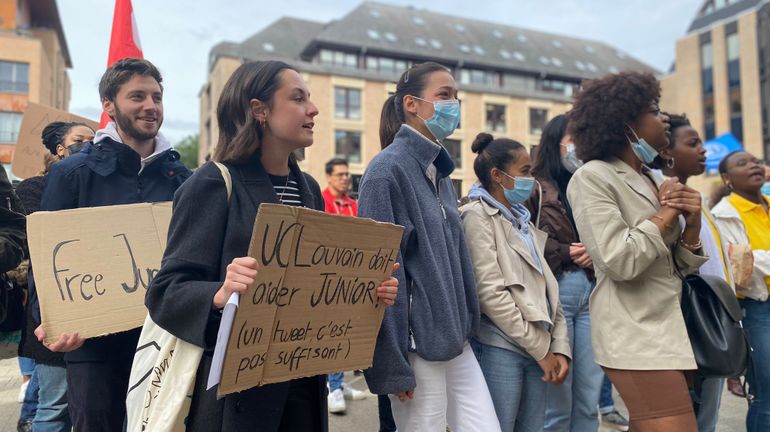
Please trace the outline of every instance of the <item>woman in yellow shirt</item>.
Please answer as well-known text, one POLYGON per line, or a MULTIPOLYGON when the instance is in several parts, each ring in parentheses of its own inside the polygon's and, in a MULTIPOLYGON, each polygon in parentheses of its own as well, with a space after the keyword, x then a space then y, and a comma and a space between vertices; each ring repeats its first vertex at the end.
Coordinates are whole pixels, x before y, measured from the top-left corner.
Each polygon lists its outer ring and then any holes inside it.
POLYGON ((751 245, 754 257, 754 264, 750 286, 736 286, 737 291, 744 314, 743 324, 753 349, 753 362, 757 367, 749 371, 747 377, 751 393, 754 397, 750 404, 746 423, 748 432, 770 431, 770 370, 767 366, 770 361, 770 304, 767 300, 770 287, 770 200, 760 194, 764 179, 764 166, 762 161, 745 151, 737 151, 727 155, 720 163, 719 170, 723 180, 732 192, 713 208, 712 212, 725 240, 732 244, 751 245))

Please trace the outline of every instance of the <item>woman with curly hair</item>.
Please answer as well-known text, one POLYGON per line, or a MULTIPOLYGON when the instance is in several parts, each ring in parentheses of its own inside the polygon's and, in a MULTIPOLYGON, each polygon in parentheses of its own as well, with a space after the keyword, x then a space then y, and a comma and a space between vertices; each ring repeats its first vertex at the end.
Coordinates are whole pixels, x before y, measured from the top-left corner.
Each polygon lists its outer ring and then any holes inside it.
POLYGON ((697 368, 680 307, 681 281, 676 275, 674 265, 685 274, 695 271, 706 261, 700 239, 701 217, 701 198, 698 192, 682 184, 675 178, 663 181, 652 173, 647 167, 668 144, 669 134, 668 118, 659 110, 660 84, 648 73, 627 72, 585 82, 570 115, 572 135, 578 157, 586 163, 572 178, 567 190, 578 232, 594 264, 598 284, 589 298, 595 359, 612 381, 629 409, 631 430, 637 432, 660 431, 695 432, 697 428, 684 371, 697 368), (679 223, 680 215, 684 217, 684 228, 679 223))
MULTIPOLYGON (((549 234, 544 249, 545 260, 558 281, 560 303, 563 308, 568 330, 570 347, 572 352, 571 372, 562 386, 546 386, 546 418, 544 432, 579 432, 599 429, 599 420, 596 414, 596 406, 600 396, 604 375, 595 362, 591 346, 591 328, 588 299, 594 287, 594 274, 591 259, 577 234, 571 207, 567 199, 566 188, 573 174, 583 163, 577 159, 571 135, 568 130, 568 115, 558 115, 549 121, 543 130, 534 161, 532 173, 540 186, 525 204, 532 213, 537 228, 549 234)), ((618 426, 624 426, 617 417, 618 426)), ((600 414, 604 408, 600 403, 600 414)))

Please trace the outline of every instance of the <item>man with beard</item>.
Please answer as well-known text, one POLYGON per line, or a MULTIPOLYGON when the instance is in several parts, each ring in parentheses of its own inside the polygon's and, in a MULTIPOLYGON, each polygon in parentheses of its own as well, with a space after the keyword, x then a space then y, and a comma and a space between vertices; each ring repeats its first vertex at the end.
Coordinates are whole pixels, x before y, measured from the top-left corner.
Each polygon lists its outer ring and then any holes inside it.
MULTIPOLYGON (((51 211, 77 208, 150 202, 171 201, 175 190, 192 174, 180 161, 179 155, 159 130, 163 120, 163 95, 162 78, 157 68, 147 60, 131 58, 118 61, 108 68, 100 80, 99 89, 103 109, 112 121, 103 129, 97 131, 93 143, 88 144, 79 152, 54 165, 47 178, 40 210, 51 211)), ((126 413, 125 401, 132 362, 141 329, 85 340, 76 333, 63 335, 55 342, 46 346, 52 351, 65 352, 69 409, 74 430, 82 432, 122 430, 126 413)), ((41 326, 35 331, 41 341, 45 336, 41 326)))

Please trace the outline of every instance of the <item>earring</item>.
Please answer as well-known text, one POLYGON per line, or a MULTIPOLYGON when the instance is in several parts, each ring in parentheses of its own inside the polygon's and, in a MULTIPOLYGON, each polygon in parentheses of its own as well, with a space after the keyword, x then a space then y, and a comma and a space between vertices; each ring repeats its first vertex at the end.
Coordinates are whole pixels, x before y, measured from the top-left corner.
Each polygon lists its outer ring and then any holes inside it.
POLYGON ((671 159, 667 159, 666 161, 666 165, 668 169, 673 169, 675 165, 675 161, 673 157, 671 159))

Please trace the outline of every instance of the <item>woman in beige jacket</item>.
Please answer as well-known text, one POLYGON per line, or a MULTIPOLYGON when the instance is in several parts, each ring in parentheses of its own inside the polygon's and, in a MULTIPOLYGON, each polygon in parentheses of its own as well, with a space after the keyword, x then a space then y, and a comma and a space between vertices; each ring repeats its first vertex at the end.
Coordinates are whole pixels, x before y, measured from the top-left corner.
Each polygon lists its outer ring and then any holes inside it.
POLYGON ((696 432, 697 428, 684 371, 697 369, 680 308, 681 281, 676 275, 674 266, 678 265, 684 275, 693 272, 706 261, 699 236, 701 221, 700 194, 674 178, 664 181, 653 175, 647 167, 668 143, 668 118, 659 111, 660 86, 652 75, 628 72, 586 82, 577 97, 570 116, 573 138, 579 158, 587 163, 574 174, 568 188, 568 194, 579 233, 593 261, 598 283, 590 299, 593 344, 596 361, 603 367, 629 408, 631 430, 636 432, 659 431, 696 432), (684 216, 685 226, 681 227, 678 221, 680 215, 684 216))
POLYGON ((570 349, 566 322, 559 303, 558 284, 543 255, 547 234, 538 230, 531 224, 529 211, 522 204, 530 195, 535 182, 530 173, 530 158, 522 144, 509 139, 494 139, 490 134, 481 133, 474 142, 471 149, 478 154, 473 167, 480 182, 473 187, 469 195, 470 202, 461 209, 464 232, 474 270, 481 314, 479 329, 471 342, 488 386, 502 432, 542 432, 545 419, 546 383, 561 384, 569 372, 570 349))

